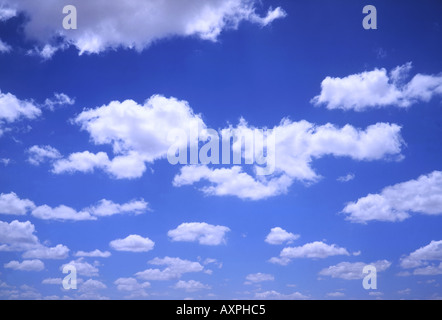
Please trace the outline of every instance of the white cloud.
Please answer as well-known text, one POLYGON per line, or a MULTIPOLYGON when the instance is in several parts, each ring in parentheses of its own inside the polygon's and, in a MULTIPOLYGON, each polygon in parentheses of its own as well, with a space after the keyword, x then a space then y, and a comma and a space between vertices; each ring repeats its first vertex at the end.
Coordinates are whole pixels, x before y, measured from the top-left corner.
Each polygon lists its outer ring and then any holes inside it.
POLYGON ((42 271, 44 268, 44 263, 41 261, 36 259, 34 260, 23 260, 22 262, 16 261, 11 261, 8 263, 4 264, 4 268, 9 268, 14 270, 25 271, 42 271))
POLYGON ((384 271, 390 267, 391 262, 384 260, 380 260, 373 263, 368 264, 361 262, 349 263, 351 262, 342 262, 336 265, 331 266, 320 271, 319 274, 325 276, 329 276, 333 278, 338 278, 348 280, 358 279, 362 279, 367 275, 363 273, 363 268, 368 265, 376 266, 376 271, 380 272, 384 271))
POLYGON ((145 280, 169 280, 176 279, 180 278, 183 274, 187 273, 196 272, 200 272, 204 270, 204 267, 200 263, 187 260, 185 260, 178 258, 166 257, 164 258, 156 258, 150 261, 149 260, 149 264, 156 265, 164 265, 167 267, 162 270, 158 269, 147 269, 143 271, 139 272, 135 274, 138 278, 145 280))
POLYGON ((153 249, 155 243, 148 238, 144 238, 138 235, 130 235, 123 239, 118 239, 111 241, 109 245, 115 250, 119 251, 138 252, 147 252, 153 249))
POLYGON ((168 231, 168 235, 172 241, 180 241, 193 242, 197 241, 201 244, 206 245, 218 245, 222 244, 226 242, 226 233, 230 231, 228 227, 217 225, 212 225, 205 223, 200 223, 194 222, 192 223, 182 223, 175 229, 168 231))
POLYGON ((267 281, 272 281, 274 280, 274 276, 270 274, 260 273, 256 273, 254 274, 249 274, 246 276, 246 280, 245 284, 253 284, 262 282, 267 281))
POLYGON ((298 234, 294 234, 287 231, 279 227, 274 227, 267 236, 265 240, 265 242, 266 242, 273 245, 277 245, 285 243, 292 243, 292 242, 300 237, 298 234))
POLYGON ((88 220, 96 220, 96 217, 90 215, 90 213, 86 211, 82 211, 78 212, 74 209, 70 207, 63 205, 53 208, 47 205, 41 205, 32 210, 32 215, 37 218, 45 220, 71 220, 75 221, 88 220))
POLYGON ((39 241, 35 234, 35 227, 30 221, 22 222, 15 220, 9 223, 0 221, 0 251, 20 251, 28 249, 33 248, 39 245, 39 241))
POLYGON ((97 216, 111 216, 117 214, 129 213, 133 213, 136 215, 141 214, 145 212, 149 209, 148 207, 148 203, 143 200, 145 199, 136 200, 132 200, 126 203, 122 204, 118 204, 106 199, 102 199, 98 204, 94 206, 87 209, 92 215, 97 216))
MULTIPOLYGON (((258 200, 285 193, 293 182, 297 180, 310 183, 319 180, 320 176, 311 167, 311 162, 327 155, 332 155, 336 157, 349 157, 355 160, 363 160, 367 161, 391 158, 401 159, 400 154, 403 143, 400 133, 400 127, 394 124, 378 123, 361 130, 349 125, 339 128, 331 124, 319 126, 305 121, 293 122, 284 118, 279 125, 267 130, 268 141, 275 141, 275 145, 269 144, 267 148, 267 154, 274 154, 274 159, 268 159, 268 167, 275 169, 274 174, 265 176, 261 175, 254 177, 243 171, 241 167, 235 166, 230 168, 212 169, 204 165, 183 167, 172 183, 176 186, 189 185, 206 179, 211 185, 201 188, 206 194, 219 196, 234 195, 243 199, 258 200)), ((239 137, 253 136, 258 130, 242 120, 236 128, 231 127, 221 130, 221 134, 239 137)), ((239 149, 241 145, 238 139, 231 149, 239 149)), ((262 167, 254 165, 255 173, 262 171, 262 167)), ((253 146, 248 146, 251 151, 253 146)))
POLYGON ((16 16, 17 12, 12 8, 8 8, 3 6, 1 7, 0 8, 0 21, 5 21, 11 18, 16 16))
POLYGON ((98 290, 102 290, 107 288, 107 287, 103 282, 96 280, 92 279, 89 279, 84 282, 84 284, 83 282, 79 288, 79 292, 94 292, 98 290))
POLYGON ((113 284, 117 285, 117 289, 121 291, 135 291, 150 287, 150 283, 148 282, 139 283, 135 278, 118 278, 113 284))
POLYGON ((44 103, 44 105, 52 111, 54 110, 56 106, 71 105, 75 104, 75 99, 71 98, 67 95, 63 93, 54 93, 54 97, 52 98, 47 98, 44 103))
POLYGON ((332 297, 343 297, 346 295, 342 292, 337 291, 335 292, 331 292, 326 294, 327 296, 332 297))
POLYGON ((27 212, 35 208, 35 206, 33 202, 27 199, 21 199, 13 192, 5 194, 3 193, 0 194, 0 214, 19 215, 26 215, 27 212))
POLYGON ((7 158, 0 158, 0 163, 4 165, 4 166, 8 166, 11 162, 11 159, 7 158))
POLYGON ((84 257, 82 257, 75 260, 73 260, 66 264, 63 264, 60 268, 61 271, 66 266, 71 266, 75 267, 76 270, 78 275, 82 275, 88 277, 94 277, 99 275, 99 270, 96 266, 84 261, 84 257))
POLYGON ((16 96, 10 93, 2 93, 0 90, 0 137, 5 129, 5 125, 18 121, 22 119, 34 119, 41 115, 41 110, 32 102, 18 99, 16 96))
POLYGON ((51 247, 39 246, 36 248, 27 251, 23 253, 23 258, 28 259, 64 259, 68 256, 69 250, 69 248, 63 245, 59 244, 54 247, 51 247))
POLYGON ((108 251, 104 251, 104 252, 97 249, 89 252, 81 251, 76 252, 75 255, 77 257, 92 257, 107 258, 111 256, 111 253, 108 251))
POLYGON ((292 259, 301 258, 308 258, 319 259, 326 258, 330 256, 341 255, 349 255, 347 249, 338 246, 334 244, 330 245, 319 241, 309 243, 302 245, 304 246, 292 247, 287 247, 283 249, 280 253, 279 257, 274 257, 270 259, 270 262, 279 264, 283 265, 287 265, 292 259))
POLYGON ((417 74, 407 83, 403 83, 407 77, 411 68, 411 62, 397 67, 388 74, 385 68, 350 75, 343 78, 337 78, 327 77, 322 81, 320 94, 312 99, 312 103, 316 105, 325 105, 329 109, 337 109, 363 111, 369 108, 379 108, 394 105, 400 107, 408 107, 419 102, 429 102, 433 96, 442 95, 442 75, 431 75, 417 74))
POLYGON ((269 291, 261 292, 255 294, 255 299, 268 300, 304 300, 309 299, 309 297, 304 295, 299 292, 295 292, 290 294, 283 294, 273 290, 269 291))
POLYGON ((0 39, 0 53, 6 53, 11 51, 12 49, 12 47, 6 43, 4 42, 0 39))
POLYGON ((82 25, 76 30, 63 30, 61 21, 63 4, 44 3, 38 4, 33 1, 24 1, 4 0, 5 4, 18 11, 24 11, 30 17, 24 29, 26 35, 55 51, 59 46, 53 44, 57 36, 62 38, 64 42, 60 47, 64 48, 67 44, 73 44, 81 53, 98 53, 110 48, 115 49, 119 47, 135 49, 141 51, 152 43, 158 40, 175 36, 187 37, 191 36, 207 40, 216 41, 222 31, 228 29, 236 29, 241 21, 248 21, 264 27, 275 20, 286 16, 285 12, 279 7, 273 10, 269 10, 265 16, 261 16, 256 13, 257 0, 209 0, 205 1, 191 0, 184 2, 180 0, 152 0, 145 2, 130 0, 122 2, 118 0, 78 1, 74 2, 82 25))
POLYGON ((29 155, 28 160, 28 162, 34 165, 39 165, 47 160, 51 160, 58 159, 62 157, 59 151, 56 149, 48 145, 44 146, 39 146, 35 145, 30 148, 27 151, 29 155))
POLYGON ((395 222, 396 221, 402 221, 410 217, 412 212, 430 215, 438 215, 442 214, 442 171, 435 171, 427 175, 421 175, 418 179, 409 181, 386 187, 378 194, 370 194, 346 205, 343 211, 351 222, 364 223, 374 220, 395 222))
POLYGON ((183 289, 187 292, 193 292, 205 289, 211 289, 211 287, 198 281, 192 280, 186 281, 180 280, 175 284, 174 288, 177 289, 183 289))
POLYGON ((61 278, 47 278, 42 280, 42 284, 57 285, 62 285, 63 279, 61 278))
POLYGON ((355 177, 355 175, 351 173, 348 174, 344 176, 341 176, 337 178, 337 181, 342 182, 348 182, 354 179, 355 177))
POLYGON ((109 159, 106 153, 102 152, 95 154, 86 151, 84 152, 71 154, 67 159, 61 159, 55 162, 53 168, 53 172, 57 174, 66 172, 70 173, 78 171, 84 173, 89 172, 93 172, 95 168, 103 168, 109 163, 109 159))
POLYGON ((438 241, 431 241, 429 244, 418 249, 408 255, 401 258, 400 264, 402 268, 416 268, 413 272, 413 274, 418 275, 437 275, 442 274, 442 262, 438 265, 429 263, 432 261, 442 261, 442 239, 438 241))

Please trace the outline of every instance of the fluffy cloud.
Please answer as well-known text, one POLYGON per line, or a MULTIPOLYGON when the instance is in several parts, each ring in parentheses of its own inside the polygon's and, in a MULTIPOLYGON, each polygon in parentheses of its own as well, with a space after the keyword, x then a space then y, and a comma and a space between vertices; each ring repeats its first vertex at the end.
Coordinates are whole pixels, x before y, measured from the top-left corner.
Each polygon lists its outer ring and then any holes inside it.
POLYGON ((413 272, 413 274, 418 275, 435 275, 442 274, 442 262, 439 265, 435 264, 430 265, 430 261, 442 261, 442 239, 438 241, 432 241, 427 245, 418 249, 406 256, 401 258, 400 264, 402 268, 416 268, 413 272))
POLYGON ((23 30, 27 36, 40 42, 44 47, 46 57, 51 56, 58 48, 65 48, 68 44, 76 46, 81 53, 98 53, 110 48, 134 48, 139 51, 147 47, 154 41, 175 36, 193 36, 207 40, 215 41, 222 31, 228 29, 236 29, 241 21, 248 21, 264 27, 276 19, 285 17, 285 13, 281 8, 271 9, 263 16, 256 14, 256 8, 257 0, 210 0, 202 2, 198 0, 190 0, 185 2, 178 0, 151 0, 147 2, 142 2, 131 0, 123 2, 116 0, 100 0, 91 2, 77 1, 70 2, 77 7, 78 19, 82 26, 75 30, 64 30, 60 21, 64 3, 46 3, 38 4, 33 1, 23 1, 5 0, 5 10, 10 10, 9 16, 16 11, 23 11, 30 17, 23 30), (63 38, 63 44, 56 44, 55 38, 63 38))
POLYGON ((27 152, 29 153, 28 162, 34 165, 38 165, 46 161, 47 160, 52 160, 61 158, 61 155, 58 150, 50 146, 39 146, 35 145, 30 148, 29 148, 27 152))
POLYGON ((16 96, 10 93, 2 93, 0 90, 0 136, 2 135, 5 129, 5 125, 18 121, 22 119, 34 119, 41 115, 41 110, 32 102, 18 99, 16 96))
POLYGON ((245 284, 251 284, 258 283, 266 281, 272 281, 274 280, 274 276, 270 274, 260 273, 256 273, 254 274, 250 274, 246 276, 246 280, 245 284))
POLYGON ((410 217, 411 212, 432 215, 438 215, 442 214, 442 171, 435 171, 427 175, 423 175, 416 179, 386 187, 378 194, 370 194, 346 205, 342 212, 347 215, 347 220, 359 223, 365 223, 372 220, 387 221, 402 221, 410 217))
POLYGON ((72 208, 67 206, 63 205, 53 208, 47 205, 37 206, 32 212, 32 215, 37 218, 45 220, 71 220, 75 221, 88 220, 96 220, 96 217, 91 216, 89 212, 85 211, 81 211, 79 212, 72 208))
POLYGON ((97 205, 89 208, 88 210, 92 215, 97 216, 111 216, 117 214, 129 213, 133 213, 137 215, 146 212, 148 209, 148 203, 143 200, 144 199, 138 200, 133 200, 129 202, 122 204, 118 204, 106 199, 102 199, 97 205))
MULTIPOLYGON (((144 105, 140 105, 130 99, 122 102, 114 101, 107 105, 94 109, 84 110, 74 121, 89 133, 93 142, 99 145, 108 144, 112 145, 115 156, 111 161, 106 153, 100 152, 95 154, 87 151, 72 154, 66 159, 62 159, 54 163, 53 172, 58 174, 66 172, 92 172, 96 169, 103 170, 118 179, 141 177, 146 169, 145 162, 149 163, 167 156, 168 151, 172 144, 170 135, 177 131, 189 133, 192 129, 203 130, 207 128, 199 115, 195 115, 186 101, 180 101, 174 98, 169 99, 156 94, 146 101, 144 105)), ((187 146, 187 141, 183 141, 184 146, 187 146)))
POLYGON ((23 258, 30 259, 64 259, 67 257, 69 252, 69 248, 63 245, 59 244, 58 246, 52 247, 39 246, 39 247, 29 250, 23 253, 23 258))
POLYGON ((94 292, 94 291, 106 289, 108 287, 102 282, 97 280, 91 279, 89 279, 82 283, 79 289, 79 292, 94 292))
POLYGON ((261 292, 255 294, 255 299, 268 300, 304 300, 309 299, 309 297, 304 295, 299 292, 295 292, 290 294, 283 294, 273 290, 269 291, 261 292))
POLYGON ((138 235, 130 235, 123 239, 118 239, 111 241, 109 245, 115 250, 119 251, 138 252, 147 252, 153 249, 155 243, 148 238, 144 238, 138 235))
POLYGON ((150 261, 149 260, 149 264, 156 265, 163 265, 167 266, 162 270, 158 269, 147 269, 143 271, 139 272, 135 274, 138 278, 145 280, 169 280, 176 279, 180 278, 183 274, 188 273, 195 272, 199 272, 203 271, 204 267, 200 263, 187 260, 185 260, 178 258, 166 257, 164 258, 156 258, 150 261))
POLYGON ((210 289, 212 288, 208 285, 206 285, 198 281, 192 280, 186 281, 180 280, 175 284, 174 288, 177 289, 183 289, 187 292, 193 292, 198 291, 204 289, 210 289))
POLYGON ((26 215, 27 212, 35 208, 35 206, 33 202, 27 199, 21 199, 13 192, 5 194, 3 193, 0 194, 0 214, 19 215, 26 215))
POLYGON ((39 245, 39 241, 35 234, 35 227, 30 221, 22 222, 15 220, 9 223, 0 221, 0 251, 20 251, 32 248, 34 248, 39 245))
MULTIPOLYGON (((244 172, 240 166, 234 166, 230 168, 212 169, 204 165, 183 167, 172 183, 176 186, 180 186, 192 184, 202 180, 208 181, 211 185, 201 188, 206 194, 222 196, 227 195, 234 195, 243 199, 257 200, 286 193, 291 184, 296 180, 308 182, 315 182, 321 178, 312 168, 311 162, 327 155, 338 157, 349 157, 355 160, 364 160, 368 161, 389 158, 399 159, 403 141, 400 135, 400 127, 394 124, 378 123, 361 130, 349 125, 339 128, 331 124, 318 126, 306 121, 293 122, 284 118, 279 125, 267 130, 267 140, 275 142, 267 144, 267 154, 275 155, 267 159, 267 167, 275 169, 272 175, 259 175, 265 170, 262 166, 254 165, 256 177, 244 172)), ((255 136, 255 141, 249 140, 245 144, 245 149, 254 150, 251 144, 257 141, 263 141, 263 131, 249 125, 242 119, 236 128, 231 127, 221 130, 221 135, 228 135, 238 137, 255 136), (256 137, 257 132, 262 137, 256 137)), ((241 141, 239 138, 232 146, 233 151, 241 147, 241 141)), ((247 154, 243 152, 243 158, 247 161, 254 160, 248 158, 247 154)), ((262 157, 262 151, 257 153, 256 158, 262 157)))
POLYGON ((342 262, 336 265, 331 266, 320 271, 319 274, 323 276, 329 276, 333 278, 338 278, 348 280, 358 279, 362 279, 367 275, 363 273, 363 268, 368 265, 376 266, 376 271, 380 272, 384 271, 390 267, 391 262, 384 260, 380 260, 373 263, 368 264, 361 262, 349 263, 351 262, 342 262))
POLYGON ((36 259, 34 260, 25 260, 21 262, 17 261, 11 261, 8 263, 4 264, 4 268, 9 268, 14 270, 25 271, 42 271, 44 268, 44 263, 41 261, 36 259))
POLYGON ((442 75, 431 75, 417 74, 407 83, 403 83, 407 77, 411 68, 411 63, 408 63, 397 67, 388 74, 385 68, 377 69, 347 76, 343 78, 337 78, 327 77, 322 81, 320 94, 312 99, 312 103, 316 105, 325 105, 329 109, 337 109, 361 111, 371 108, 379 108, 391 105, 402 107, 408 107, 419 102, 429 102, 433 96, 442 95, 442 75))
POLYGON ((104 252, 97 249, 89 252, 81 251, 76 252, 75 255, 77 257, 92 257, 107 258, 111 256, 111 253, 108 251, 104 251, 104 252))
POLYGON ((296 234, 291 233, 279 227, 274 227, 267 236, 265 240, 265 242, 266 242, 273 245, 277 245, 285 243, 285 242, 290 243, 299 238, 300 236, 296 234))
POLYGON ((205 223, 199 223, 195 222, 193 223, 182 223, 175 229, 168 231, 168 235, 172 241, 182 241, 193 242, 197 241, 201 244, 206 245, 219 245, 226 242, 225 237, 226 233, 231 230, 227 227, 218 225, 212 225, 205 223))
POLYGON ((99 270, 96 265, 93 265, 85 261, 83 257, 80 258, 76 260, 73 260, 66 264, 63 264, 60 268, 61 271, 66 266, 71 266, 75 267, 76 270, 78 275, 82 275, 88 277, 94 277, 99 275, 99 270))
POLYGON ((339 247, 335 244, 329 245, 323 242, 317 241, 309 243, 302 245, 304 246, 292 247, 287 247, 283 249, 280 253, 279 257, 274 257, 270 259, 270 262, 279 264, 283 265, 287 265, 292 259, 301 258, 311 258, 315 259, 324 258, 331 256, 340 255, 349 255, 348 251, 344 248, 339 247))

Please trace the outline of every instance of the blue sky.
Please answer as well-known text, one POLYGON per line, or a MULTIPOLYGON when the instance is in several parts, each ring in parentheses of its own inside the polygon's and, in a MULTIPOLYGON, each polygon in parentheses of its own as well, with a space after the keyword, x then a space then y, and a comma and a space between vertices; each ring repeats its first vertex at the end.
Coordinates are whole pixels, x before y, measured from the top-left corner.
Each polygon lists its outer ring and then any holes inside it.
POLYGON ((365 30, 362 26, 364 1, 206 1, 146 1, 106 2, 56 1, 56 5, 36 4, 31 1, 0 0, 0 299, 376 299, 440 299, 442 274, 442 158, 441 147, 442 59, 442 4, 437 1, 371 1, 377 10, 377 30, 365 30), (198 123, 202 128, 244 133, 263 128, 275 138, 275 170, 271 175, 259 176, 256 164, 171 165, 167 160, 168 133, 177 128, 185 130, 198 123), (63 30, 61 9, 68 4, 77 6, 78 30, 63 30), (64 290, 62 265, 77 266, 78 289, 64 290), (377 290, 364 290, 362 269, 366 264, 377 266, 377 290))

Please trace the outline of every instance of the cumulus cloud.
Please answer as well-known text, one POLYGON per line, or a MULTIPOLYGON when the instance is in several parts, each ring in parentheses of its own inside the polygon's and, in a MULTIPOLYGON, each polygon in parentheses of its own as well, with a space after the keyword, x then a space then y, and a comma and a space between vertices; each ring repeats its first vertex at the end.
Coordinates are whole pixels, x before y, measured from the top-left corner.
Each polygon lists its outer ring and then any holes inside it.
POLYGON ((81 251, 76 252, 75 255, 77 257, 92 257, 107 258, 111 256, 111 253, 108 251, 104 251, 104 252, 97 249, 89 252, 81 251))
POLYGON ((39 241, 35 233, 35 227, 30 221, 22 222, 15 220, 9 223, 7 222, 0 221, 0 251, 20 251, 32 248, 34 248, 39 245, 39 241))
POLYGON ((285 243, 292 243, 292 242, 300 237, 298 234, 294 234, 287 231, 279 227, 274 227, 267 236, 265 240, 265 242, 266 242, 273 245, 277 245, 285 243))
POLYGON ((58 159, 62 157, 59 151, 56 149, 48 145, 44 146, 39 146, 35 145, 33 146, 27 150, 28 155, 29 153, 28 162, 34 165, 39 165, 47 160, 51 160, 58 159))
POLYGON ((338 278, 348 280, 359 279, 363 279, 367 274, 363 274, 363 268, 368 265, 375 266, 377 272, 381 272, 387 270, 391 266, 391 262, 384 260, 380 260, 375 262, 368 264, 361 262, 353 262, 355 263, 347 262, 342 262, 336 265, 331 266, 320 271, 319 274, 323 276, 329 276, 333 278, 338 278))
POLYGON ((285 294, 277 292, 278 291, 270 290, 272 291, 259 292, 255 294, 255 299, 266 300, 304 300, 309 299, 309 297, 300 293, 301 292, 296 292, 289 294, 285 294))
POLYGON ((149 264, 156 265, 163 265, 167 266, 163 269, 154 269, 150 268, 135 274, 137 277, 143 280, 168 280, 177 279, 181 277, 184 273, 200 272, 204 270, 204 268, 199 262, 195 262, 178 258, 168 257, 163 258, 155 258, 149 261, 149 264))
POLYGON ((230 231, 228 227, 217 225, 212 225, 205 223, 200 223, 194 222, 192 223, 182 223, 175 229, 168 231, 168 235, 172 241, 198 242, 204 245, 219 245, 226 242, 226 233, 230 231))
POLYGON ((102 290, 107 288, 107 287, 103 282, 93 279, 89 279, 82 283, 79 289, 79 292, 94 292, 98 290, 102 290))
POLYGON ((272 281, 274 280, 274 276, 270 274, 260 273, 257 273, 253 274, 248 274, 246 277, 245 285, 246 284, 254 284, 266 281, 272 281))
POLYGON ((107 49, 126 48, 134 48, 139 51, 147 47, 152 43, 158 40, 175 36, 187 37, 191 36, 206 40, 215 41, 222 32, 227 29, 236 29, 243 20, 262 26, 268 25, 277 19, 285 17, 286 13, 279 7, 275 9, 269 9, 265 15, 260 15, 256 12, 259 1, 255 0, 210 0, 206 1, 192 0, 187 1, 173 0, 151 0, 147 2, 132 0, 122 2, 117 0, 100 0, 91 2, 79 1, 70 2, 77 8, 78 19, 82 26, 75 30, 63 30, 60 16, 65 3, 46 3, 38 4, 33 1, 23 1, 5 0, 5 10, 10 10, 9 16, 13 13, 23 11, 30 18, 24 27, 25 34, 30 38, 38 41, 42 46, 47 47, 46 58, 49 50, 63 49, 68 45, 73 45, 78 49, 80 54, 87 53, 98 53, 107 49), (55 40, 61 38, 63 43, 58 45, 55 40))
POLYGON ((31 200, 25 199, 21 199, 13 192, 5 194, 3 193, 0 194, 0 214, 19 215, 26 215, 28 211, 29 211, 35 208, 35 204, 31 200))
POLYGON ((389 74, 385 68, 367 71, 357 74, 353 74, 343 78, 326 77, 322 82, 321 87, 321 93, 312 99, 312 103, 318 106, 323 104, 329 109, 337 109, 361 111, 371 108, 380 108, 392 105, 403 108, 408 107, 419 102, 429 102, 433 97, 442 95, 442 75, 434 75, 416 74, 408 83, 404 83, 411 69, 411 62, 393 69, 389 74))
POLYGON ((39 107, 35 105, 32 101, 21 100, 14 95, 10 93, 2 93, 0 90, 0 137, 6 128, 4 127, 7 125, 22 119, 35 119, 41 115, 41 111, 39 107))
POLYGON ((36 248, 27 251, 23 253, 23 258, 30 259, 64 259, 67 257, 69 252, 69 248, 63 245, 59 244, 54 247, 50 247, 40 246, 36 248))
POLYGON ((14 270, 25 271, 42 271, 44 268, 44 263, 37 259, 33 259, 35 260, 25 260, 21 262, 17 261, 11 261, 7 263, 3 264, 5 268, 9 268, 14 270))
POLYGON ((177 289, 182 289, 186 291, 187 292, 193 292, 205 289, 211 289, 211 287, 198 281, 192 280, 186 281, 180 280, 175 284, 174 288, 177 289))
POLYGON ((67 206, 63 205, 53 208, 47 205, 41 205, 32 210, 32 215, 37 218, 45 220, 71 220, 75 221, 88 220, 96 220, 96 217, 91 216, 89 212, 85 211, 79 211, 79 212, 72 208, 67 206))
POLYGON ((415 268, 412 274, 419 275, 435 275, 442 274, 442 262, 438 265, 430 262, 435 261, 442 261, 442 239, 438 241, 431 241, 429 244, 418 249, 408 255, 401 258, 400 264, 402 268, 409 268, 407 269, 415 268))
POLYGON ((270 259, 270 262, 283 265, 287 265, 292 259, 300 258, 304 258, 321 259, 326 258, 330 256, 343 255, 350 255, 347 249, 338 246, 334 244, 330 245, 320 241, 310 242, 302 246, 294 247, 287 247, 283 249, 280 253, 279 257, 274 257, 270 259))
POLYGON ((144 297, 148 297, 148 293, 144 290, 149 287, 150 287, 150 283, 146 281, 147 282, 138 282, 137 279, 133 278, 118 278, 114 283, 119 291, 124 291, 132 293, 126 298, 144 297))
POLYGON ((98 204, 92 207, 88 208, 88 210, 92 215, 97 216, 111 216, 116 214, 133 213, 136 215, 144 213, 148 210, 148 203, 143 200, 145 199, 136 200, 132 200, 126 203, 122 204, 118 204, 106 199, 102 199, 98 204))
POLYGON ((357 200, 358 201, 348 203, 343 210, 343 213, 347 215, 346 219, 352 222, 363 223, 374 220, 395 222, 396 221, 402 221, 410 217, 411 213, 419 213, 429 215, 438 215, 442 214, 442 171, 435 171, 429 174, 420 176, 416 179, 386 187, 378 194, 370 194, 357 200))
MULTIPOLYGON (((175 186, 180 186, 193 184, 203 180, 209 182, 209 186, 205 186, 201 189, 205 194, 221 196, 233 195, 243 199, 258 200, 285 193, 295 180, 311 183, 319 180, 320 176, 311 168, 311 162, 327 155, 338 157, 348 157, 359 161, 363 160, 368 161, 390 158, 400 159, 400 154, 403 143, 400 133, 400 127, 394 124, 380 123, 367 127, 365 131, 349 125, 339 128, 331 124, 319 126, 305 121, 293 122, 284 118, 279 125, 266 131, 268 141, 272 141, 276 143, 267 145, 267 154, 274 154, 273 159, 269 158, 267 166, 274 169, 274 173, 270 175, 258 175, 265 170, 262 166, 254 165, 254 169, 257 174, 255 177, 243 171, 242 167, 236 166, 229 168, 212 169, 204 165, 184 166, 173 182, 175 186)), ((238 137, 252 136, 261 131, 242 120, 236 128, 231 127, 221 130, 222 135, 226 134, 238 137)), ((233 150, 241 148, 241 139, 232 145, 233 150)), ((251 161, 245 152, 242 157, 247 161, 251 161)), ((252 145, 244 149, 254 150, 252 145)), ((260 141, 264 141, 261 136, 260 141)))
POLYGON ((99 275, 99 270, 96 265, 93 265, 85 261, 83 257, 70 261, 69 263, 63 264, 60 268, 61 271, 66 266, 71 266, 75 267, 76 270, 78 275, 80 275, 88 277, 94 277, 99 275))
POLYGON ((147 252, 153 249, 155 243, 148 238, 144 238, 138 235, 130 235, 123 239, 118 239, 111 241, 109 245, 115 250, 119 251, 138 252, 147 252))

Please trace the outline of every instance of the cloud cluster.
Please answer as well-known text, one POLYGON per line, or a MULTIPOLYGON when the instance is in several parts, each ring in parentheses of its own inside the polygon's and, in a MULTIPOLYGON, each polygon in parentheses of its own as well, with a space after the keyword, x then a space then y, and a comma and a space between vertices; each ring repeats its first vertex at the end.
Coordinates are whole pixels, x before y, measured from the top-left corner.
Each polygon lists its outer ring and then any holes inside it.
POLYGON ((187 37, 195 37, 206 40, 216 41, 223 30, 236 29, 243 20, 262 26, 268 25, 277 19, 285 17, 286 13, 279 7, 272 9, 262 16, 257 13, 258 0, 209 0, 205 1, 193 0, 184 1, 178 0, 153 0, 141 2, 136 0, 129 0, 125 1, 113 0, 82 1, 74 0, 68 3, 76 7, 78 16, 78 28, 74 30, 65 30, 62 26, 62 9, 66 4, 59 2, 47 2, 39 3, 29 0, 20 1, 4 0, 4 7, 1 17, 5 20, 19 12, 24 12, 29 18, 24 27, 25 34, 30 38, 38 41, 41 47, 38 51, 47 59, 58 50, 73 44, 81 53, 98 53, 107 49, 126 48, 132 48, 141 51, 157 40, 176 36, 187 37))
POLYGON ((91 220, 95 220, 99 217, 110 216, 118 214, 125 214, 134 213, 135 215, 144 213, 149 210, 149 204, 143 199, 138 200, 134 199, 126 203, 120 204, 115 203, 112 201, 104 199, 100 200, 97 204, 78 211, 66 205, 60 205, 56 207, 51 207, 47 205, 36 206, 31 200, 25 199, 21 199, 13 192, 5 194, 0 194, 0 214, 19 215, 26 215, 29 211, 33 217, 45 220, 58 220, 65 221, 70 220, 74 221, 91 220))
POLYGON ((418 213, 430 215, 438 215, 442 214, 442 171, 435 171, 429 174, 421 176, 414 180, 411 180, 386 187, 378 194, 368 194, 367 196, 360 198, 355 202, 348 203, 343 210, 343 213, 347 215, 347 220, 352 222, 363 223, 374 220, 395 222, 396 221, 402 221, 410 217, 410 213, 418 213))
POLYGON ((316 106, 325 105, 327 109, 338 109, 359 111, 363 111, 372 108, 380 108, 388 106, 395 106, 404 108, 420 102, 428 102, 435 96, 442 96, 442 75, 434 75, 416 74, 409 82, 405 83, 412 66, 410 62, 404 65, 398 66, 389 73, 383 68, 351 75, 341 78, 326 77, 321 84, 321 93, 317 96, 313 98, 311 102, 316 106))
POLYGON ((402 268, 413 269, 414 267, 413 274, 418 275, 438 275, 442 274, 442 240, 437 241, 431 241, 429 244, 418 249, 408 255, 401 258, 400 264, 402 268), (432 261, 439 262, 439 264, 431 263, 432 261))

